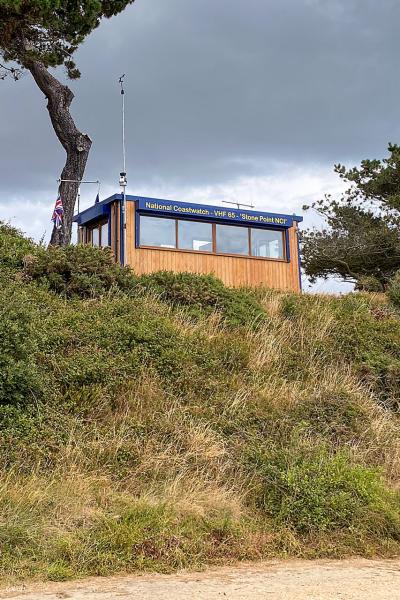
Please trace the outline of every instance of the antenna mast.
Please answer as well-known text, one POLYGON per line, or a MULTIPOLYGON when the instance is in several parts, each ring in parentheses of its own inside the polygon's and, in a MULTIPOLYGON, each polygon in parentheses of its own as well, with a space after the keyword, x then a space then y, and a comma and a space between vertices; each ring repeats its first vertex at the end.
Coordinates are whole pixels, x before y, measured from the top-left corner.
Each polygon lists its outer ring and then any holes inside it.
POLYGON ((126 241, 127 236, 126 225, 126 188, 127 184, 126 167, 126 156, 125 133, 125 94, 124 83, 125 73, 119 79, 121 97, 122 101, 122 145, 123 165, 123 169, 120 173, 119 184, 122 191, 122 216, 123 232, 122 236, 123 238, 121 263, 126 266, 127 262, 127 245, 126 241))
POLYGON ((222 203, 236 205, 239 210, 243 205, 243 207, 254 208, 254 205, 252 204, 248 204, 231 201, 222 201, 222 203))

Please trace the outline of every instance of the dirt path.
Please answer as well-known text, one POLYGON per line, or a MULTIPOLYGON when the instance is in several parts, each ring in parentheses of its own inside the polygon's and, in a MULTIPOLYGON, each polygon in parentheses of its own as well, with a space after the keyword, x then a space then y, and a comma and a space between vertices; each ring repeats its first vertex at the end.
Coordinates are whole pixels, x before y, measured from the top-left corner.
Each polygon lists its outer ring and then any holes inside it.
POLYGON ((82 600, 271 600, 400 600, 400 560, 371 561, 363 560, 349 560, 345 561, 284 561, 247 565, 234 568, 223 568, 200 573, 181 573, 177 575, 152 575, 117 578, 91 579, 73 583, 39 585, 26 588, 21 587, 0 591, 0 599, 29 600, 57 600, 61 599, 82 600))

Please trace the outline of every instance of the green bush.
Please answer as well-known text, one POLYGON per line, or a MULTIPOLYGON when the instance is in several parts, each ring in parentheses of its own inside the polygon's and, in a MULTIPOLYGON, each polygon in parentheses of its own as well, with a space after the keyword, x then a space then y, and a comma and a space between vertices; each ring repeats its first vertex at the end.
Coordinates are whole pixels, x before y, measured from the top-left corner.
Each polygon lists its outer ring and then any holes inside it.
POLYGON ((0 222, 0 270, 16 271, 22 268, 24 255, 35 251, 37 247, 35 243, 28 238, 24 237, 20 231, 4 223, 0 222))
POLYGON ((175 273, 164 271, 140 277, 140 284, 146 290, 152 290, 158 294, 162 300, 174 306, 190 307, 192 315, 209 314, 214 311, 220 312, 230 325, 247 325, 261 322, 264 318, 264 312, 256 296, 252 291, 244 289, 234 289, 226 287, 221 281, 212 275, 196 275, 189 273, 175 273))
POLYGON ((29 296, 19 285, 12 284, 8 287, 1 287, 0 292, 0 405, 26 403, 41 399, 42 395, 44 378, 36 361, 38 346, 37 332, 34 327, 38 325, 38 313, 29 296))
POLYGON ((399 497, 395 497, 385 487, 379 472, 353 464, 347 452, 330 453, 325 446, 303 449, 300 444, 296 449, 275 450, 270 454, 257 451, 252 462, 261 477, 256 504, 279 522, 288 526, 300 533, 327 532, 343 529, 373 531, 390 535, 396 539, 400 539, 400 520, 398 510, 399 497))
POLYGON ((133 296, 142 296, 150 291, 156 293, 161 300, 175 307, 185 307, 190 315, 197 317, 206 316, 215 311, 220 312, 226 323, 233 326, 256 325, 264 319, 264 312, 255 294, 251 290, 229 288, 212 275, 195 275, 188 273, 159 272, 138 277, 128 268, 115 263, 111 250, 82 245, 72 246, 62 248, 56 247, 30 249, 32 253, 24 256, 23 274, 27 279, 35 281, 61 296, 69 298, 98 298, 111 291, 123 293, 133 296))
POLYGON ((362 276, 357 280, 356 289, 366 292, 375 293, 382 293, 384 290, 382 285, 380 281, 376 277, 372 276, 362 276))
POLYGON ((98 248, 85 245, 71 245, 66 247, 59 247, 39 248, 31 255, 26 256, 24 262, 24 273, 27 278, 34 280, 46 286, 51 290, 66 297, 95 298, 103 295, 113 289, 125 292, 129 292, 135 287, 137 280, 130 269, 115 263, 111 250, 107 248, 98 248))

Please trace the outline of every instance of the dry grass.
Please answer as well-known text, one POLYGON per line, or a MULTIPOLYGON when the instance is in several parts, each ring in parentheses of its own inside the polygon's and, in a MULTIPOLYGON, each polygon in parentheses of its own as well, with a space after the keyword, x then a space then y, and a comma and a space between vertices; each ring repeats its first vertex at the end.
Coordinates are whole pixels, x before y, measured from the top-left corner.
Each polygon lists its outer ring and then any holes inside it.
MULTIPOLYGON (((36 459, 29 463, 29 441, 9 472, 0 474, 0 575, 16 579, 30 577, 60 579, 76 576, 151 569, 162 570, 219 562, 284 555, 309 556, 335 556, 376 553, 389 556, 398 551, 396 521, 391 499, 400 479, 400 433, 398 417, 380 405, 375 391, 361 376, 357 366, 333 346, 338 335, 336 315, 329 297, 292 300, 292 295, 267 292, 261 299, 267 318, 255 328, 254 323, 231 332, 219 311, 196 319, 189 311, 165 305, 155 293, 146 297, 146 312, 167 322, 185 352, 190 346, 198 361, 184 353, 191 373, 183 390, 173 378, 167 378, 158 363, 147 360, 133 377, 124 378, 113 394, 100 385, 74 392, 72 411, 53 405, 41 408, 58 435, 36 459), (331 496, 339 495, 347 476, 345 463, 334 463, 336 455, 346 456, 356 476, 364 477, 360 489, 381 477, 370 472, 380 470, 388 497, 375 484, 371 484, 378 499, 357 524, 330 528, 325 524, 305 532, 280 516, 280 506, 267 505, 269 491, 284 485, 301 465, 306 480, 310 472, 316 476, 299 495, 309 496, 326 480, 330 460, 340 479, 331 496), (381 530, 371 524, 382 519, 381 530), (376 507, 381 501, 382 517, 376 507)), ((376 318, 386 319, 386 305, 380 313, 379 298, 372 299, 376 318)), ((172 345, 160 348, 168 357, 176 349, 172 345)), ((352 318, 359 318, 357 306, 352 318)), ((105 308, 109 299, 98 303, 105 308)))

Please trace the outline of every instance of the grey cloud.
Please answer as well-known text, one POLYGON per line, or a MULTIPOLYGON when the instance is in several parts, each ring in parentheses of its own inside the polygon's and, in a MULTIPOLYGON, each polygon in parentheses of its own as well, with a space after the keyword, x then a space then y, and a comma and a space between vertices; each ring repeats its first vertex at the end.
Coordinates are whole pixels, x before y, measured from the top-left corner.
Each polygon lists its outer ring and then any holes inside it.
MULTIPOLYGON (((118 17, 102 24, 76 55, 83 79, 71 84, 76 94, 73 111, 81 128, 91 135, 94 142, 87 173, 108 183, 116 181, 120 166, 120 102, 117 79, 122 72, 127 73, 127 97, 128 168, 130 188, 164 182, 178 186, 193 186, 226 181, 234 177, 270 173, 280 161, 296 165, 323 164, 330 170, 332 162, 343 161, 355 162, 365 156, 381 156, 389 140, 395 141, 399 136, 398 100, 400 89, 398 73, 398 24, 400 20, 400 2, 392 0, 250 0, 243 2, 236 0, 139 0, 118 17)), ((63 155, 49 123, 44 100, 28 75, 18 84, 1 81, 1 144, 0 185, 2 198, 13 189, 20 173, 19 187, 26 191, 48 189, 61 170, 63 155)))

